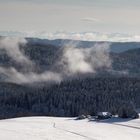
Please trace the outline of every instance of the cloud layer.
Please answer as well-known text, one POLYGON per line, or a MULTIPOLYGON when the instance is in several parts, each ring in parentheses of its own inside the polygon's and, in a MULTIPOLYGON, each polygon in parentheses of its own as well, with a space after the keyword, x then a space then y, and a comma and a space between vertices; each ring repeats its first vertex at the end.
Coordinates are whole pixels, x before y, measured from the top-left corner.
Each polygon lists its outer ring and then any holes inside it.
POLYGON ((2 81, 11 82, 21 84, 25 83, 46 82, 60 82, 67 77, 73 77, 77 75, 78 74, 86 74, 90 73, 94 75, 99 68, 110 68, 111 66, 111 62, 109 54, 109 45, 111 45, 107 43, 97 44, 90 48, 81 48, 76 46, 79 44, 75 44, 72 42, 65 44, 61 51, 62 51, 62 55, 59 60, 55 62, 54 67, 57 66, 57 68, 61 67, 60 71, 55 69, 53 70, 49 69, 42 72, 43 73, 38 73, 32 70, 36 69, 37 65, 31 65, 34 63, 20 50, 20 45, 24 45, 23 46, 27 43, 26 39, 22 38, 4 37, 0 39, 0 49, 2 49, 6 50, 8 56, 12 59, 17 63, 19 64, 23 63, 25 68, 28 67, 28 71, 24 71, 24 72, 20 71, 16 68, 13 66, 6 67, 0 66, 0 76, 2 81))
MULTIPOLYGON (((20 37, 32 37, 44 39, 51 39, 49 40, 58 39, 68 39, 75 40, 92 41, 103 41, 120 42, 140 42, 140 35, 123 34, 115 33, 107 33, 91 32, 81 32, 83 33, 75 32, 71 32, 73 33, 67 32, 61 32, 49 33, 45 31, 39 32, 24 32, 8 31, 10 32, 4 31, 0 31, 0 35, 3 36, 20 37)), ((91 19, 86 19, 89 20, 91 19)))
POLYGON ((89 48, 83 48, 75 47, 79 44, 69 44, 65 45, 64 49, 63 50, 63 56, 60 62, 61 63, 63 68, 65 72, 69 74, 86 73, 96 73, 96 70, 99 68, 105 67, 107 68, 111 67, 111 62, 109 54, 110 46, 111 45, 107 43, 103 43, 101 44, 95 44, 93 47, 89 48))

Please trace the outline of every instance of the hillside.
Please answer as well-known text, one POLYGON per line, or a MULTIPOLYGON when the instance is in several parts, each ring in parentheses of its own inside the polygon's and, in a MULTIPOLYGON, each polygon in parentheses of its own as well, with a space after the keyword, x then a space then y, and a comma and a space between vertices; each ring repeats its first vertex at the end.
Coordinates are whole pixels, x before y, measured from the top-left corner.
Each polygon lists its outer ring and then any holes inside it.
POLYGON ((28 116, 39 116, 37 115, 46 116, 65 116, 72 117, 84 114, 96 115, 99 111, 108 111, 113 114, 117 114, 122 107, 126 105, 130 108, 133 106, 140 108, 140 79, 138 78, 129 78, 123 77, 125 78, 93 78, 79 79, 75 79, 68 81, 64 81, 59 84, 54 84, 50 86, 46 83, 32 85, 26 84, 28 85, 21 85, 9 83, 0 83, 0 89, 1 87, 0 94, 1 98, 0 99, 0 119, 15 117, 28 116))
POLYGON ((140 119, 135 120, 121 119, 115 119, 107 120, 103 122, 97 122, 85 120, 75 121, 74 118, 64 118, 44 117, 32 117, 28 118, 19 118, 0 121, 0 139, 7 140, 37 140, 89 140, 139 140, 140 136, 139 130, 140 128, 140 119))
POLYGON ((26 39, 3 37, 0 41, 0 98, 0 119, 24 116, 36 116, 40 115, 53 116, 74 117, 81 114, 87 114, 96 115, 100 111, 109 111, 113 114, 117 114, 123 106, 131 108, 140 108, 140 62, 139 64, 140 56, 140 49, 134 49, 119 53, 110 52, 109 44, 99 43, 92 47, 83 48, 77 45, 71 44, 64 46, 46 45, 27 42, 26 39))

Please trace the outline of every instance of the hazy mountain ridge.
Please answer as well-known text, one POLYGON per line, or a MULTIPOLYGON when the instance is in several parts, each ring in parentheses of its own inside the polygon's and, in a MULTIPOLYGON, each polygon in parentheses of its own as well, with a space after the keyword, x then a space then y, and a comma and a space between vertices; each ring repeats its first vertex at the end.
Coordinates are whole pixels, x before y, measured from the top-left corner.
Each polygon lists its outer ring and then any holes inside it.
POLYGON ((51 40, 47 39, 31 38, 27 38, 29 45, 49 45, 47 44, 53 45, 58 47, 63 46, 67 44, 72 42, 73 43, 78 44, 78 47, 92 47, 95 45, 93 44, 100 43, 98 44, 103 43, 110 43, 110 50, 113 52, 122 52, 132 49, 140 48, 140 42, 119 42, 103 41, 83 41, 77 40, 63 39, 59 39, 51 40))
MULTIPOLYGON (((63 51, 65 47, 64 45, 69 43, 71 42, 75 45, 75 41, 73 42, 69 40, 65 40, 65 43, 60 40, 49 41, 44 39, 45 43, 40 39, 26 39, 28 40, 27 45, 23 47, 21 46, 20 48, 21 52, 25 53, 25 57, 26 56, 34 63, 36 68, 32 68, 33 71, 39 73, 48 70, 52 70, 56 72, 61 71, 61 67, 57 66, 58 60, 59 62, 63 54, 63 51)), ((139 61, 140 57, 140 48, 139 50, 140 43, 136 43, 134 42, 132 43, 116 43, 110 44, 109 54, 109 58, 112 62, 112 68, 99 68, 98 72, 103 73, 101 72, 105 71, 108 73, 107 71, 109 70, 109 74, 111 70, 113 72, 111 73, 125 74, 128 76, 138 76, 140 72, 139 70, 140 65, 139 61), (121 48, 121 50, 118 49, 121 48)), ((12 66, 19 70, 17 71, 21 71, 25 72, 28 71, 28 67, 24 67, 24 65, 19 63, 18 64, 12 59, 7 55, 5 50, 0 49, 0 66, 8 67, 12 66)), ((93 45, 97 43, 97 42, 81 42, 75 47, 82 48, 86 48, 90 48, 95 46, 93 45)), ((98 42, 98 46, 99 45, 105 44, 103 42, 98 42)))

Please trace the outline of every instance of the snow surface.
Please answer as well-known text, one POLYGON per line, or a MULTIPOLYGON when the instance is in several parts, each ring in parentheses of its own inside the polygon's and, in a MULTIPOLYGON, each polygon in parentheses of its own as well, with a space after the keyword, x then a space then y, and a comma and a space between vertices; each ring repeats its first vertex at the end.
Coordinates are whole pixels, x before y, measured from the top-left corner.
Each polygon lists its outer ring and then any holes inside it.
POLYGON ((40 117, 27 117, 23 118, 18 118, 5 120, 1 120, 0 123, 0 140, 140 140, 140 119, 131 120, 127 119, 112 118, 112 119, 100 121, 89 121, 88 119, 82 120, 75 120, 74 118, 70 118, 40 117))

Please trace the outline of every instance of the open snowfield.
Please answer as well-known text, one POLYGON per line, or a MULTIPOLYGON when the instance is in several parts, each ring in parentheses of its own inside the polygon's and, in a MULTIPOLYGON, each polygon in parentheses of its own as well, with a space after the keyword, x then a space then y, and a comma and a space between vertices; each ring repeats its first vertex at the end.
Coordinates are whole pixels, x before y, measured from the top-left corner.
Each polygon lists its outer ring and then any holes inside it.
POLYGON ((90 121, 88 119, 82 120, 74 120, 74 118, 65 118, 45 117, 27 117, 23 118, 18 118, 14 119, 2 120, 0 122, 0 140, 140 140, 140 119, 131 120, 125 119, 119 119, 115 118, 113 119, 101 121, 100 122, 90 121))

